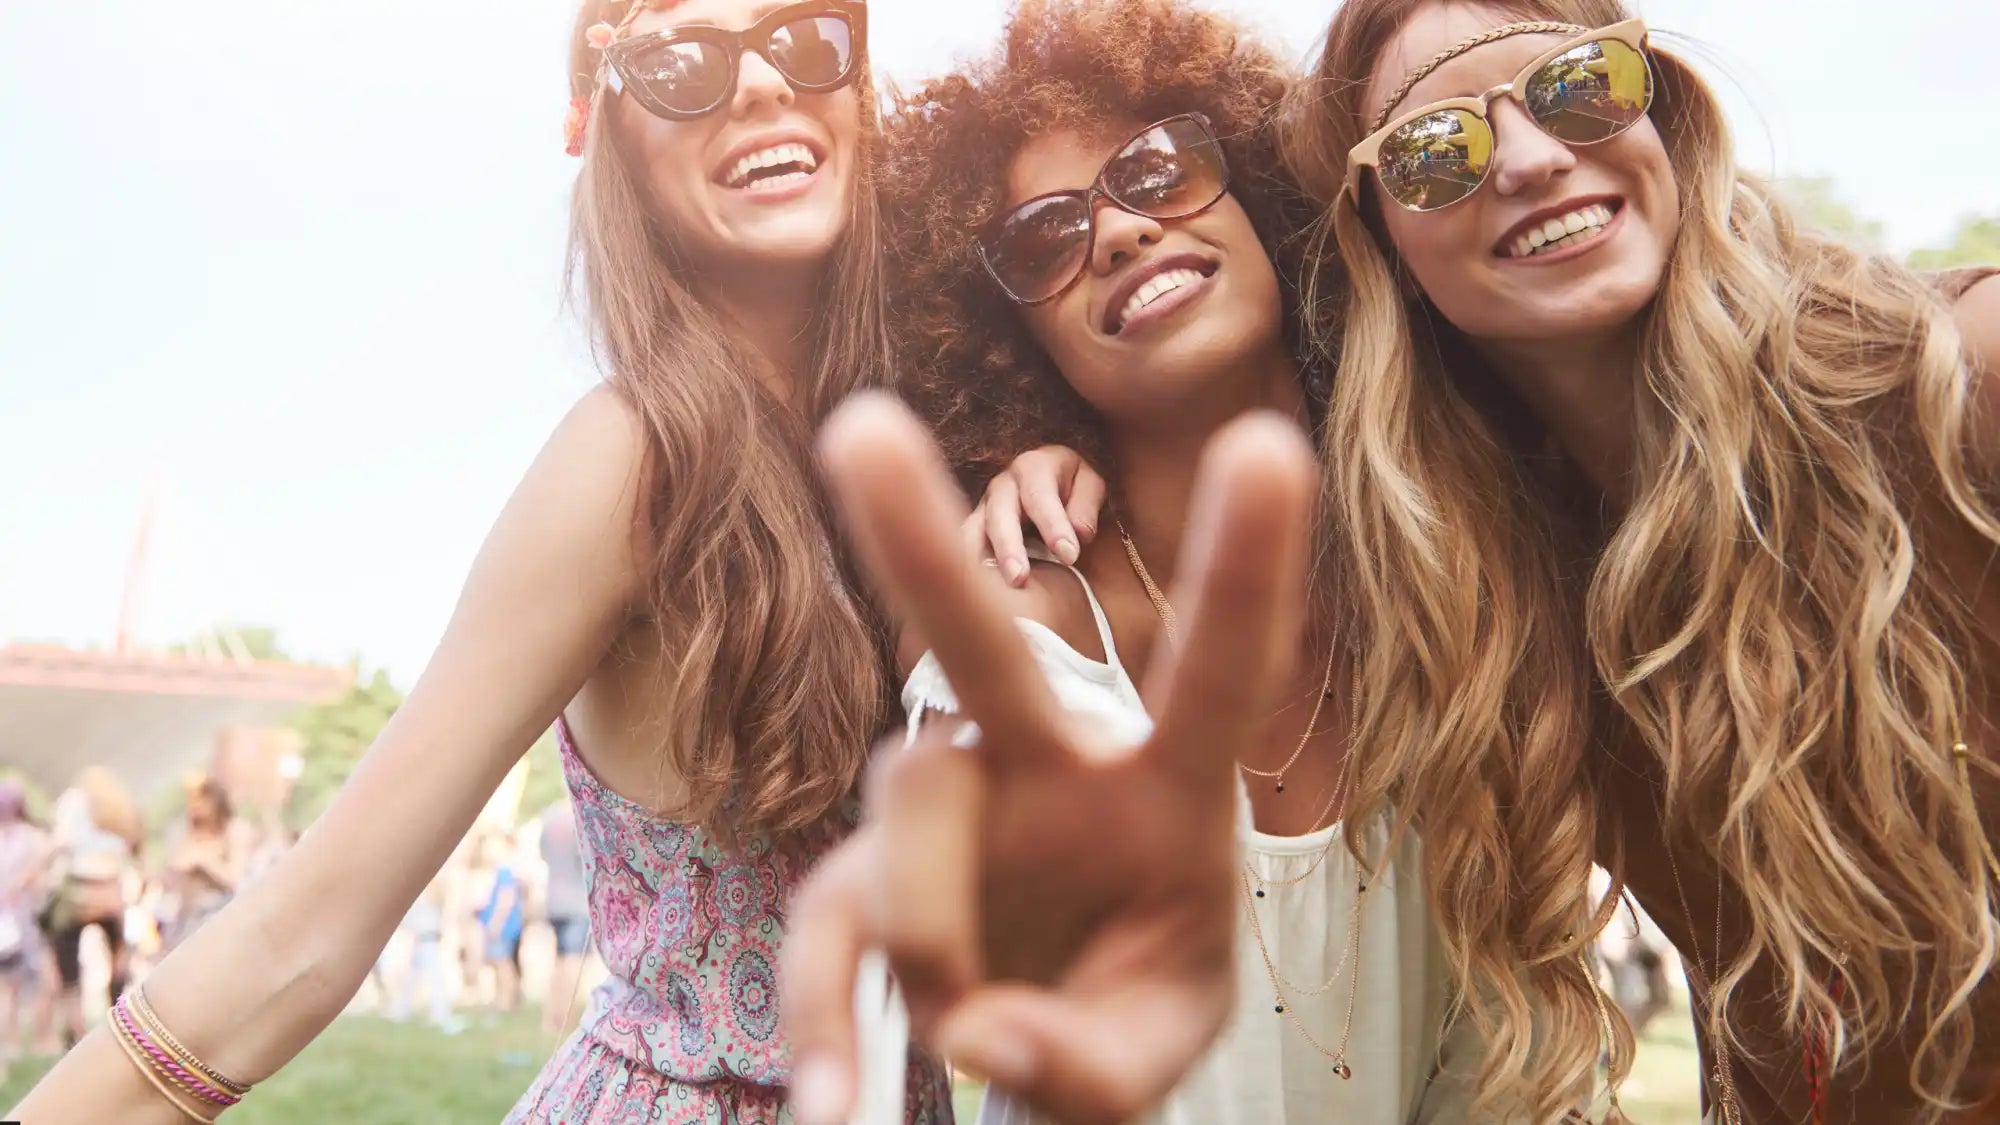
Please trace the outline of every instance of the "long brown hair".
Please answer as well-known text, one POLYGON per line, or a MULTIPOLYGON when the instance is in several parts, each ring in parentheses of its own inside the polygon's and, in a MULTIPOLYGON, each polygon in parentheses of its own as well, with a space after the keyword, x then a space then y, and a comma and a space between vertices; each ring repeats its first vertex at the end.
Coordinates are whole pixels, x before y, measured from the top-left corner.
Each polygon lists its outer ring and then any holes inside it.
MULTIPOLYGON (((1334 19, 1318 70, 1289 117, 1288 154, 1308 190, 1327 204, 1320 337, 1339 362, 1332 418, 1343 494, 1376 619, 1400 623, 1367 649, 1378 666, 1480 667, 1512 681, 1472 710, 1444 711, 1420 694, 1374 696, 1418 730, 1454 725, 1468 743, 1501 744, 1507 725, 1525 723, 1517 785, 1554 789, 1574 768, 1539 732, 1579 744, 1593 727, 1638 743, 1662 779, 1669 828, 1710 850, 1744 899, 1748 931, 1721 974, 1711 1028, 1727 1030, 1730 991, 1761 958, 1777 968, 1790 1033, 1826 1028, 1837 1056, 1859 1057, 1914 1015, 1925 1029, 1910 1070, 1916 1090, 1937 1102, 1951 1096, 1971 1047, 1971 992, 2000 954, 1993 887, 1981 865, 1981 832, 1951 755, 1968 719, 1970 611, 1925 539, 1916 511, 1935 500, 1990 543, 2000 527, 1966 465, 1969 373, 1947 305, 1909 270, 1802 231, 1781 199, 1734 165, 1730 138, 1712 93, 1687 65, 1656 47, 1653 115, 1678 181, 1682 219, 1663 285, 1640 325, 1635 500, 1613 529, 1598 530, 1552 473, 1538 471, 1540 428, 1424 300, 1369 217, 1337 200, 1348 150, 1368 129, 1365 90, 1378 55, 1425 0, 1348 0, 1334 19), (1609 705, 1603 725, 1583 716, 1594 674, 1609 705), (1847 979, 1843 998, 1828 970, 1838 961, 1847 979), (1564 778, 1541 778, 1551 754, 1564 778)), ((1517 17, 1604 26, 1628 16, 1616 0, 1510 0, 1490 7, 1517 17)), ((1560 871, 1572 879, 1579 852, 1565 839, 1560 871)))
POLYGON ((780 401, 756 374, 766 362, 734 334, 693 286, 671 230, 648 211, 645 173, 616 131, 611 99, 597 90, 598 53, 586 40, 586 29, 600 20, 616 24, 627 6, 616 0, 586 0, 575 23, 570 60, 572 95, 593 99, 593 122, 573 200, 571 230, 572 285, 579 279, 608 383, 640 415, 647 433, 643 530, 650 556, 647 609, 663 661, 652 709, 663 755, 690 793, 679 816, 737 832, 798 830, 823 819, 852 789, 889 702, 880 629, 851 594, 851 577, 830 538, 828 511, 806 455, 813 427, 847 394, 889 375, 879 231, 871 169, 876 123, 872 87, 864 71, 860 84, 861 141, 853 210, 822 284, 812 326, 813 370, 796 372, 793 401, 780 401))

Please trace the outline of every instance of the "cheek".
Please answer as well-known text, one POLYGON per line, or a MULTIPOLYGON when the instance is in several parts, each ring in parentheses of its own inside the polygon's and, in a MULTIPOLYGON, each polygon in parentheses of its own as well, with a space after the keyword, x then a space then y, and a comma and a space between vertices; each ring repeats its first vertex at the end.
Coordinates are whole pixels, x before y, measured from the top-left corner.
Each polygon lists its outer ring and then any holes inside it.
POLYGON ((1033 340, 1046 354, 1065 380, 1087 401, 1096 403, 1098 363, 1087 326, 1088 302, 1084 292, 1087 286, 1080 284, 1054 302, 1022 309, 1023 319, 1033 340))
POLYGON ((627 150, 639 160, 640 179, 646 186, 657 218, 674 226, 684 226, 694 217, 700 192, 704 189, 707 174, 701 158, 706 137, 702 122, 683 123, 665 121, 629 107, 622 123, 628 143, 627 150))
POLYGON ((1488 249, 1481 240, 1480 201, 1477 197, 1432 213, 1414 213, 1389 204, 1383 214, 1383 224, 1395 253, 1413 280, 1442 307, 1451 303, 1451 293, 1468 285, 1488 249))

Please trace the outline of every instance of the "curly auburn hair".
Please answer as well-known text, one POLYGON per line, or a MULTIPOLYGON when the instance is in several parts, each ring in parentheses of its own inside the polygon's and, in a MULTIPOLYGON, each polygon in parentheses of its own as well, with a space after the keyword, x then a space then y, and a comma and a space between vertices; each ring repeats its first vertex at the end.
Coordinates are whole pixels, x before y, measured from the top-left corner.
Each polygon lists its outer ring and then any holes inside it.
MULTIPOLYGON (((980 226, 1001 208, 1010 161, 1026 141, 1048 132, 1132 121, 1142 124, 1189 112, 1203 112, 1214 126, 1230 165, 1230 193, 1244 209, 1277 268, 1286 302, 1287 341, 1303 360, 1308 351, 1297 335, 1296 283, 1302 275, 1303 232, 1313 216, 1279 159, 1269 122, 1290 86, 1291 71, 1227 19, 1176 0, 1020 0, 997 51, 983 60, 897 96, 889 118, 879 185, 892 270, 890 320, 906 399, 931 425, 952 464, 973 484, 1037 445, 1062 444, 1085 451, 1104 465, 1101 423, 1032 338, 1012 301, 987 277, 976 246, 980 226)), ((1308 376, 1308 398, 1317 401, 1324 391, 1308 376)))

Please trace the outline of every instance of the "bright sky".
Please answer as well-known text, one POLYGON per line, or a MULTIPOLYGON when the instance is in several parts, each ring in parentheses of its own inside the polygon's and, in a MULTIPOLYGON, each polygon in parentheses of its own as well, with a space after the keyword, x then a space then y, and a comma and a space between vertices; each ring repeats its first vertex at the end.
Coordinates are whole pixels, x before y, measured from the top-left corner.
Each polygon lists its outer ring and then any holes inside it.
MULTIPOLYGON (((567 2, 514 0, 451 7, 394 0, 301 4, 256 0, 0 0, 0 638, 108 644, 147 477, 163 487, 141 636, 160 643, 223 620, 274 624, 297 654, 340 661, 359 653, 407 685, 421 669, 486 527, 559 414, 595 377, 559 295, 567 191, 575 166, 560 151, 567 2)), ((1654 27, 1690 35, 1721 68, 1746 162, 1785 174, 1833 176, 1859 213, 1882 220, 1897 250, 1941 240, 1961 213, 2000 206, 2000 151, 1976 107, 1991 101, 1994 60, 1965 46, 2000 44, 2000 4, 1970 0, 1644 0, 1654 27)), ((992 39, 1003 0, 870 0, 876 65, 890 77, 920 78, 992 39)), ((1207 0, 1241 13, 1303 58, 1335 6, 1328 0, 1207 0)))

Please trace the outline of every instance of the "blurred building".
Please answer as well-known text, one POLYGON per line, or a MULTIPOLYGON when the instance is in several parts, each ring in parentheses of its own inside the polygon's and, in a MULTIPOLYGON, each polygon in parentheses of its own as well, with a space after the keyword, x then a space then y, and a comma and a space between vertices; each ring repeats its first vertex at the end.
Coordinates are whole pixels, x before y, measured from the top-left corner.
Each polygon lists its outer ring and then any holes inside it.
POLYGON ((267 805, 280 795, 298 750, 297 735, 276 726, 301 707, 336 699, 352 685, 348 669, 284 662, 143 651, 81 651, 42 645, 0 645, 0 764, 17 769, 51 792, 67 786, 81 767, 95 763, 111 769, 142 799, 190 771, 213 770, 236 799, 267 805))

